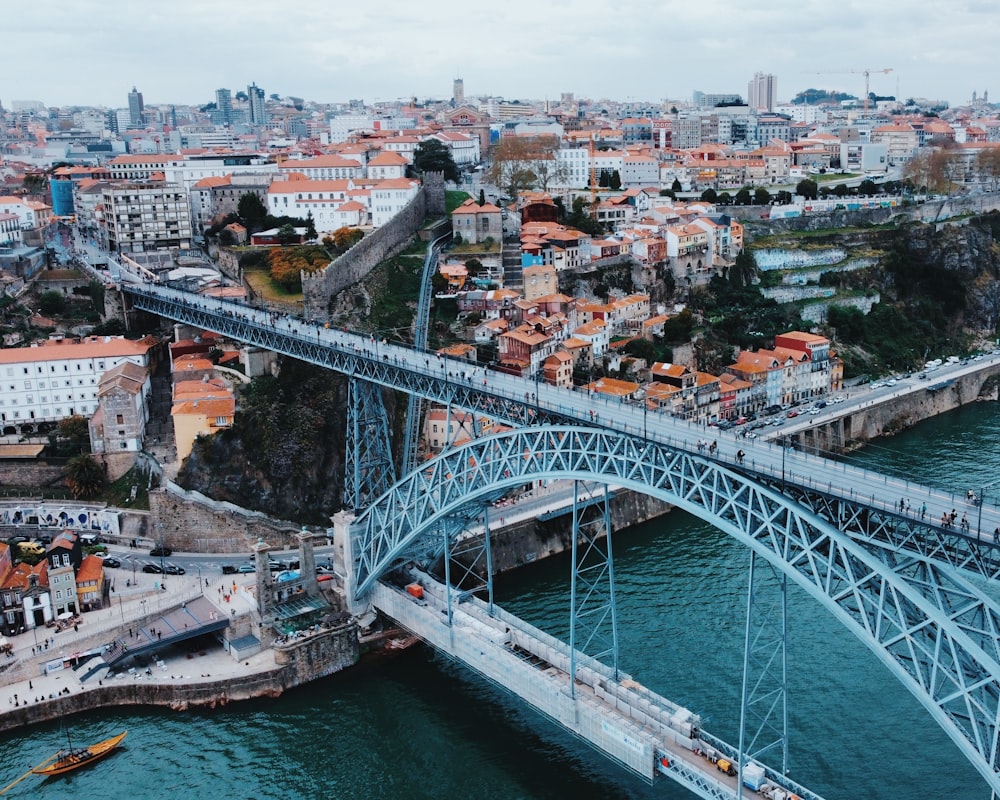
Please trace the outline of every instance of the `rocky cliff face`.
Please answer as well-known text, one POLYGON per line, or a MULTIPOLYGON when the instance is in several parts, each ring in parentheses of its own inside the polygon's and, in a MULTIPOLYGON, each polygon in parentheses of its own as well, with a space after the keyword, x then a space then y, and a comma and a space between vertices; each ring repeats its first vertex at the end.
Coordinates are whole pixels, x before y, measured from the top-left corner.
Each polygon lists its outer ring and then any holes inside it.
MULTIPOLYGON (((233 427, 213 437, 200 437, 176 480, 184 488, 277 517, 303 523, 326 524, 330 514, 341 508, 344 488, 344 456, 346 440, 347 378, 326 370, 287 358, 278 378, 260 378, 240 393, 238 410, 233 427)), ((391 419, 393 414, 391 398, 386 398, 391 419)))

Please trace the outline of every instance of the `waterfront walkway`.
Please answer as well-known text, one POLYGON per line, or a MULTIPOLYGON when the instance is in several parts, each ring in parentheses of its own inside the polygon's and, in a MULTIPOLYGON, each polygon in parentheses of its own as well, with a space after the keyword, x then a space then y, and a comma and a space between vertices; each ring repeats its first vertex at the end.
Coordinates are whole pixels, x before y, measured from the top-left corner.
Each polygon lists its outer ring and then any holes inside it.
POLYGON ((191 581, 173 580, 170 591, 135 587, 126 595, 121 595, 109 608, 83 614, 77 629, 54 634, 46 627, 10 638, 13 654, 0 660, 0 731, 19 723, 4 718, 25 707, 57 701, 60 697, 94 691, 104 686, 138 683, 177 685, 206 684, 266 673, 275 669, 274 653, 269 649, 237 661, 216 641, 193 649, 184 645, 184 625, 192 625, 194 620, 203 620, 207 627, 192 636, 203 635, 230 622, 232 618, 251 613, 256 601, 250 591, 254 582, 242 576, 222 576, 226 579, 210 581, 209 586, 194 587, 191 581), (129 651, 128 655, 146 654, 148 668, 121 671, 107 681, 86 678, 86 669, 76 670, 71 667, 82 655, 115 641, 128 640, 130 628, 146 640, 129 651), (150 630, 177 629, 180 633, 169 642, 151 639, 150 630), (228 604, 222 600, 222 588, 231 596, 228 604), (238 591, 231 591, 235 581, 238 591))

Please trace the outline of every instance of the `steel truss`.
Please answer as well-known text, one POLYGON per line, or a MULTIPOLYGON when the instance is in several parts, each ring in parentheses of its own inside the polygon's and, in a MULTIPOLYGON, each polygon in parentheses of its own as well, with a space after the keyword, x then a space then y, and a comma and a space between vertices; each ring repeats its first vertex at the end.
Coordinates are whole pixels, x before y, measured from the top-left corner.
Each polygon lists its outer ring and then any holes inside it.
POLYGON ((879 543, 853 538, 811 509, 719 463, 676 448, 604 430, 556 426, 517 430, 474 441, 438 456, 395 485, 360 517, 353 527, 356 584, 354 594, 361 597, 383 573, 406 562, 441 556, 441 540, 427 534, 463 506, 532 480, 599 480, 655 496, 704 519, 751 549, 805 589, 868 646, 928 710, 995 790, 1000 787, 997 771, 997 741, 1000 712, 1000 607, 952 571, 910 551, 893 552, 879 543))
POLYGON ((370 500, 385 493, 396 480, 389 439, 388 422, 380 387, 365 381, 350 379, 348 388, 347 435, 345 459, 345 484, 344 503, 347 508, 356 510, 365 507, 370 500))
POLYGON ((579 656, 610 665, 617 679, 619 668, 617 617, 615 600, 609 491, 607 486, 574 481, 573 502, 570 637, 570 692, 574 697, 579 656), (598 503, 587 502, 596 494, 600 499, 598 503))
MULTIPOLYGON (((156 284, 127 282, 120 287, 135 308, 206 329, 347 375, 467 411, 513 426, 574 423, 593 428, 601 410, 600 424, 697 454, 695 442, 705 431, 657 414, 647 417, 642 409, 621 405, 610 417, 601 403, 589 403, 581 393, 569 393, 573 401, 527 379, 504 378, 521 386, 519 392, 499 392, 485 372, 464 362, 423 353, 407 365, 402 356, 414 356, 413 350, 366 336, 338 332, 339 343, 322 342, 319 329, 240 304, 204 298, 156 284), (543 402, 551 393, 559 402, 543 402)), ((892 550, 903 550, 1000 581, 1000 542, 902 515, 896 515, 865 494, 867 485, 884 480, 882 475, 844 466, 837 483, 818 482, 810 473, 810 468, 830 465, 829 460, 796 452, 785 469, 786 448, 765 444, 767 460, 748 459, 739 469, 799 500, 830 521, 841 520, 846 533, 892 550)))
POLYGON ((509 397, 490 389, 483 370, 477 370, 467 362, 438 356, 432 353, 424 354, 422 368, 417 369, 393 358, 397 354, 412 354, 412 349, 383 342, 374 337, 343 333, 339 346, 321 340, 321 326, 313 326, 285 317, 270 318, 265 312, 240 304, 212 300, 154 284, 122 284, 122 291, 130 298, 133 308, 182 322, 351 376, 444 404, 449 404, 508 424, 526 426, 537 422, 568 421, 568 414, 542 409, 530 397, 532 382, 523 381, 526 391, 523 397, 509 397))
MULTIPOLYGON (((741 711, 739 753, 745 753, 747 758, 763 760, 764 756, 776 750, 780 752, 781 762, 779 770, 784 776, 788 769, 787 623, 787 576, 751 550, 750 557, 741 711), (773 576, 775 582, 767 581, 773 576)), ((744 758, 739 765, 741 784, 744 758)))

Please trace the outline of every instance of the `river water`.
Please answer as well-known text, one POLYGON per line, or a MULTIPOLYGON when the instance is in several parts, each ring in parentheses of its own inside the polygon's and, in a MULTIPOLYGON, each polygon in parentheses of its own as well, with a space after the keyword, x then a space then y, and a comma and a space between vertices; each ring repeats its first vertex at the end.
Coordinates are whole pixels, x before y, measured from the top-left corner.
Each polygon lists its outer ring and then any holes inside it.
MULTIPOLYGON (((314 683, 276 699, 247 702, 219 710, 179 713, 161 710, 108 709, 72 718, 74 742, 92 742, 128 727, 126 746, 103 763, 62 778, 25 780, 5 797, 205 798, 260 800, 267 798, 578 798, 690 798, 691 794, 667 780, 651 788, 496 689, 421 646, 375 668, 314 683)), ((989 797, 984 782, 906 689, 891 676, 865 646, 797 588, 790 590, 790 775, 829 799, 898 800, 902 798, 989 797)), ((622 668, 652 689, 702 714, 709 732, 737 741, 748 552, 699 520, 678 512, 614 538, 622 668)), ((983 402, 929 421, 899 436, 871 445, 852 459, 959 492, 984 485, 1000 474, 1000 405, 983 402)), ((498 581, 497 602, 563 639, 568 629, 568 558, 555 558, 498 581)), ((62 746, 65 737, 54 723, 0 738, 0 780, 9 781, 62 746)))

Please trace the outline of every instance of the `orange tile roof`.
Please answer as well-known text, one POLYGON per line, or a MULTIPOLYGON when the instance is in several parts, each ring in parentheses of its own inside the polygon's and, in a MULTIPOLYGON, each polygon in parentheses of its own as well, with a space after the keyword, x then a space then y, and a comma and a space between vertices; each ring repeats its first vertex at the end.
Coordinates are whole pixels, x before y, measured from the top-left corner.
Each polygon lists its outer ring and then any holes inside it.
POLYGON ((140 340, 131 340, 120 337, 88 337, 79 342, 68 340, 48 340, 40 345, 26 348, 8 348, 0 349, 0 364, 16 364, 29 362, 144 355, 157 343, 151 336, 140 340))
POLYGON ((82 584, 93 582, 99 583, 103 575, 103 560, 99 557, 95 555, 86 555, 82 561, 76 575, 76 582, 78 586, 82 584))

